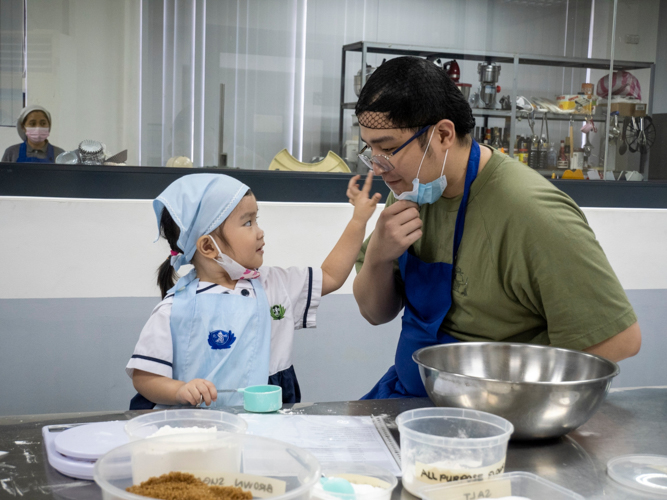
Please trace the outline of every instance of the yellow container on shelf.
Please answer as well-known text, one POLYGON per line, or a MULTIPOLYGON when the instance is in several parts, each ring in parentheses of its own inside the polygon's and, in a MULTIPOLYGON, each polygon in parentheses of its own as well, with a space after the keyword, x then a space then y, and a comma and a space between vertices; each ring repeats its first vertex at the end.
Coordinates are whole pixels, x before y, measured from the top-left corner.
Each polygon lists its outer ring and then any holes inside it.
POLYGON ((575 169, 577 170, 567 170, 563 172, 562 179, 567 179, 584 180, 585 178, 583 172, 583 170, 579 169, 575 169))
POLYGON ((571 94, 569 95, 561 95, 557 96, 557 104, 559 109, 565 111, 573 111, 576 107, 576 100, 579 96, 576 94, 571 94))

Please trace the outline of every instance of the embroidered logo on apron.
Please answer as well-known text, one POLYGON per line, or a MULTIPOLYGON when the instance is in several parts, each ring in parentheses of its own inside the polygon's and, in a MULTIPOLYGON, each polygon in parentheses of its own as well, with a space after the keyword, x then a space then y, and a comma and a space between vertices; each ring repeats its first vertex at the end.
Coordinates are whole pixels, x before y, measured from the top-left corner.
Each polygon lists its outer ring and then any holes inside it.
POLYGON ((284 318, 285 314, 285 308, 281 305, 275 305, 271 307, 270 311, 271 317, 275 320, 280 320, 284 318))
POLYGON ((235 335, 230 331, 217 330, 215 331, 209 332, 208 342, 212 349, 216 350, 221 349, 229 349, 236 339, 235 335))

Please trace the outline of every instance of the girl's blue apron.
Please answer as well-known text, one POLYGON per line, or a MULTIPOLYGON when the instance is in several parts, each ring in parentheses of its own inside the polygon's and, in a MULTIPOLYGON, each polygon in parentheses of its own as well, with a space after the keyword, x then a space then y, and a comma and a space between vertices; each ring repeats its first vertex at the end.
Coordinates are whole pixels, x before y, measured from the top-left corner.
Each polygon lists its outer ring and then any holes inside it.
POLYGON ((458 342, 453 336, 440 331, 440 327, 452 304, 451 292, 457 253, 462 239, 467 205, 471 186, 477 175, 480 156, 480 147, 473 139, 467 167, 464 191, 457 215, 454 238, 452 263, 425 263, 417 257, 411 247, 398 259, 401 276, 405 285, 405 308, 402 320, 402 329, 395 357, 395 363, 375 386, 363 399, 375 399, 421 397, 427 396, 417 365, 412 358, 414 352, 424 347, 440 344, 458 342))
MULTIPOLYGON (((266 384, 269 376, 271 328, 268 299, 259 279, 250 280, 257 298, 229 294, 211 293, 207 294, 197 290, 199 282, 193 272, 181 279, 170 292, 175 291, 170 320, 173 349, 173 379, 187 382, 196 378, 210 380, 219 389, 234 389, 266 384)), ((219 394, 214 407, 243 405, 242 395, 238 393, 226 394, 219 394)), ((131 402, 130 409, 143 409, 153 404, 138 393, 131 402)))
MULTIPOLYGON (((196 378, 212 381, 218 389, 233 389, 266 384, 269 374, 271 327, 268 311, 270 307, 262 286, 258 279, 250 280, 256 295, 255 299, 241 295, 197 293, 199 279, 194 279, 187 286, 176 291, 171 313, 171 326, 173 349, 173 378, 186 382, 196 378)), ((215 406, 243 405, 243 399, 240 393, 220 394, 215 406)))
POLYGON ((32 157, 27 157, 27 142, 23 142, 19 149, 19 155, 15 163, 55 163, 55 152, 53 146, 50 144, 48 144, 47 149, 47 158, 43 159, 32 157))

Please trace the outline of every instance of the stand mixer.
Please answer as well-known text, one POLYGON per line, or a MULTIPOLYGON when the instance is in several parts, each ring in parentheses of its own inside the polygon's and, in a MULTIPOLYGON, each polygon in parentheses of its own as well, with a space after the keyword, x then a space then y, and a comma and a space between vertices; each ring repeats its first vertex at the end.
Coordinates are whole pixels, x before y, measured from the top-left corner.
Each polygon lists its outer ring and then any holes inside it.
POLYGON ((496 109, 496 97, 501 89, 497 84, 499 78, 501 67, 498 63, 478 63, 478 70, 480 86, 479 95, 479 106, 488 109, 496 109))

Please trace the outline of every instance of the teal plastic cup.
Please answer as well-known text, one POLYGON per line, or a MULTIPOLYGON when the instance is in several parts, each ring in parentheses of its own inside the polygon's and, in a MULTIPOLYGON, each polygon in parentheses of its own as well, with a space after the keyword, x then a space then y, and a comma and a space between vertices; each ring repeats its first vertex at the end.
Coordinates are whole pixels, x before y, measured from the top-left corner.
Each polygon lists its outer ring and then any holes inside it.
POLYGON ((264 413, 278 411, 282 406, 282 389, 280 386, 268 385, 257 385, 238 389, 238 392, 243 393, 244 403, 244 409, 249 412, 264 413))

